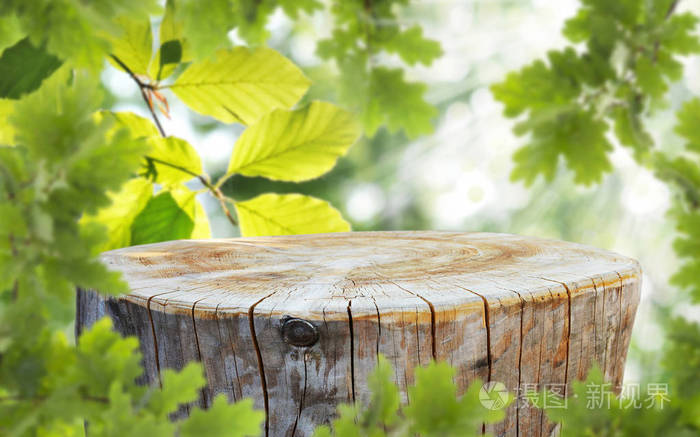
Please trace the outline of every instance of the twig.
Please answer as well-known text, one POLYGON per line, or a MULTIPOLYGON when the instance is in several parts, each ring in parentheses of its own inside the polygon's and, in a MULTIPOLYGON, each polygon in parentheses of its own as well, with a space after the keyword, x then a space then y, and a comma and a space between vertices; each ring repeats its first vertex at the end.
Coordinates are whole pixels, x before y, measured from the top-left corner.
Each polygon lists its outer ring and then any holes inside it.
POLYGON ((667 19, 672 15, 676 8, 680 0, 675 0, 670 4, 665 16, 665 19, 667 19))
POLYGON ((147 106, 162 137, 166 137, 165 132, 152 106, 144 89, 152 90, 156 89, 152 85, 145 83, 138 78, 119 58, 112 54, 110 57, 125 71, 129 74, 132 79, 136 82, 139 87, 140 92, 143 99, 147 106))
POLYGON ((233 202, 234 200, 224 195, 218 187, 215 187, 214 195, 218 199, 223 211, 230 222, 235 226, 237 226, 237 221, 233 217, 225 202, 229 201, 233 202))
POLYGON ((154 162, 179 170, 196 178, 216 197, 229 221, 236 227, 237 223, 230 211, 226 203, 228 201, 235 201, 229 197, 225 196, 218 186, 213 185, 206 176, 195 173, 186 168, 155 158, 148 156, 145 157, 154 162))

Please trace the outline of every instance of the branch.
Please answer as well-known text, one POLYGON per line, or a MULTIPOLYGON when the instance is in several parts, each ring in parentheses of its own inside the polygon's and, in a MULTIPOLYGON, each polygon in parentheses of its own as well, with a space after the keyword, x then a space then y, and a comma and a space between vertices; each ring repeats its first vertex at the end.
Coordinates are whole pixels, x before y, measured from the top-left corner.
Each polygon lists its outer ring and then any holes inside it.
POLYGON ((183 172, 196 178, 206 187, 219 202, 228 220, 235 226, 237 226, 237 222, 231 213, 226 203, 235 201, 232 198, 225 196, 218 186, 211 183, 206 176, 195 173, 186 168, 155 158, 146 155, 146 159, 147 159, 183 172))
POLYGON ((665 16, 665 19, 668 19, 674 12, 680 0, 675 0, 670 4, 665 16))
POLYGON ((125 71, 126 71, 139 87, 140 92, 143 99, 146 104, 159 131, 162 137, 166 137, 165 132, 152 106, 144 89, 153 90, 154 88, 152 85, 145 83, 138 78, 119 58, 112 54, 110 57, 125 71))
POLYGON ((214 195, 218 199, 221 206, 226 216, 231 223, 235 226, 237 226, 237 221, 233 217, 231 213, 226 204, 226 202, 234 202, 234 199, 231 198, 224 195, 218 187, 215 187, 214 195))

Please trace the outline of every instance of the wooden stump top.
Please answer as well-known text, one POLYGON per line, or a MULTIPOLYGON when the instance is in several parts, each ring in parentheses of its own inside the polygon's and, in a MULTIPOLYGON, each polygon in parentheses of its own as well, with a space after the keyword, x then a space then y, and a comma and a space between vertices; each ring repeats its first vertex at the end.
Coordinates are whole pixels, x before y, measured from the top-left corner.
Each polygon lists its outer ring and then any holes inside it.
POLYGON ((127 300, 142 304, 149 302, 165 304, 168 312, 196 312, 204 318, 209 311, 247 312, 252 305, 266 299, 280 303, 271 314, 288 313, 311 320, 332 319, 341 312, 345 316, 348 302, 356 298, 367 298, 352 303, 353 316, 361 317, 363 313, 375 315, 380 307, 382 313, 402 312, 416 306, 416 299, 428 302, 433 309, 437 306, 467 304, 476 300, 504 298, 518 299, 513 293, 542 294, 554 285, 563 284, 570 290, 580 290, 578 283, 589 282, 592 277, 598 278, 601 286, 639 275, 638 262, 608 251, 572 243, 506 234, 426 232, 373 232, 201 240, 182 240, 124 248, 104 253, 103 259, 109 267, 122 272, 132 291, 127 300))
MULTIPOLYGON (((640 294, 641 271, 636 261, 613 253, 577 244, 504 234, 429 232, 371 232, 209 240, 175 241, 120 249, 102 254, 109 268, 122 272, 132 291, 122 298, 102 298, 95 293, 78 294, 78 331, 106 313, 121 333, 139 336, 146 370, 142 381, 157 385, 163 368, 180 368, 193 359, 203 364, 208 383, 199 404, 206 407, 214 396, 223 392, 231 401, 250 396, 267 413, 266 436, 310 436, 315 426, 330 421, 339 403, 369 400, 367 378, 381 353, 391 361, 403 401, 408 401, 407 387, 413 382, 415 368, 436 359, 446 361, 456 368, 455 381, 460 394, 475 380, 503 382, 511 392, 547 388, 566 392, 573 381, 583 379, 594 362, 613 386, 620 385, 634 317, 640 294)), ((505 422, 486 426, 486 431, 499 436, 550 435, 553 427, 537 408, 530 408, 521 400, 508 406, 505 422)))

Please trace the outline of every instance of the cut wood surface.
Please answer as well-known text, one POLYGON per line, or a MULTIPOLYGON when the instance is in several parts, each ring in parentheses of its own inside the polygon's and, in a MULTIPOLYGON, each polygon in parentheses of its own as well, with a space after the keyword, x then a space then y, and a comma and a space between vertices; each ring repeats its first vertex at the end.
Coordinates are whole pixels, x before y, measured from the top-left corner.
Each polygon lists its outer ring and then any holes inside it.
MULTIPOLYGON (((125 297, 104 299, 92 291, 78 293, 78 332, 104 314, 110 315, 119 331, 140 337, 145 367, 143 383, 159 385, 159 373, 166 368, 182 368, 188 361, 202 361, 208 382, 198 404, 205 407, 221 392, 233 401, 249 396, 268 413, 265 430, 269 436, 309 436, 317 425, 330 422, 339 403, 369 400, 368 377, 381 353, 393 364, 404 401, 408 401, 406 387, 412 384, 415 368, 438 358, 457 368, 456 382, 461 393, 474 380, 503 382, 511 392, 547 388, 564 393, 574 379, 582 379, 596 361, 610 382, 620 385, 640 290, 640 269, 637 261, 606 251, 572 243, 503 234, 428 232, 372 232, 273 237, 175 241, 119 249, 103 254, 103 261, 113 270, 121 271, 132 292, 125 297)), ((505 421, 485 428, 494 435, 549 436, 555 429, 540 411, 520 400, 508 407, 505 421)), ((187 414, 190 406, 183 406, 179 414, 187 414)))

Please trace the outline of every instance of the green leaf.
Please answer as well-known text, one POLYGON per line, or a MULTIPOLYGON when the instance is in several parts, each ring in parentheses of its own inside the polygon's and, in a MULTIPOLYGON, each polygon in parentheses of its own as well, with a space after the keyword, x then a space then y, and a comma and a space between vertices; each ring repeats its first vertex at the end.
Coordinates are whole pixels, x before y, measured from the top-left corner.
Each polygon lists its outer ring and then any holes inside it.
POLYGON ((495 99, 500 101, 505 105, 504 116, 511 118, 516 117, 528 110, 537 110, 568 105, 580 93, 580 85, 570 77, 559 74, 546 65, 543 61, 538 60, 528 66, 524 67, 521 71, 509 73, 503 82, 492 85, 491 89, 495 99))
POLYGON ((5 50, 0 57, 0 98, 18 99, 23 95, 37 89, 45 79, 51 75, 63 62, 46 51, 44 47, 35 47, 28 38, 24 38, 13 46, 5 50))
POLYGON ((169 188, 173 197, 181 209, 191 218, 194 223, 194 227, 188 238, 197 239, 204 239, 211 238, 211 232, 208 217, 203 207, 196 197, 199 192, 193 191, 183 185, 175 186, 169 188))
POLYGON ((175 0, 166 0, 165 10, 159 29, 159 40, 161 45, 169 41, 178 40, 182 40, 184 36, 183 29, 183 22, 177 18, 175 12, 176 4, 175 0))
POLYGON ((265 417, 264 412, 253 409, 253 399, 245 399, 230 405, 224 394, 217 395, 208 410, 195 409, 191 412, 190 417, 183 422, 180 428, 180 436, 185 437, 213 436, 240 437, 261 435, 261 426, 265 417))
POLYGON ((352 114, 329 103, 321 102, 312 102, 309 106, 292 111, 279 109, 273 111, 246 129, 237 142, 228 169, 228 175, 237 173, 247 176, 262 176, 270 179, 300 182, 318 177, 330 170, 335 164, 339 156, 343 156, 359 136, 359 126, 352 114))
POLYGON ((700 153, 700 98, 694 98, 694 99, 687 101, 677 113, 677 118, 678 122, 675 128, 675 132, 687 141, 686 147, 690 150, 700 153))
POLYGON ((645 130, 638 111, 642 109, 636 106, 637 99, 633 99, 628 106, 618 106, 612 111, 613 115, 615 133, 621 144, 634 148, 636 158, 642 162, 643 156, 653 147, 653 140, 649 133, 645 130))
POLYGON ((24 0, 4 0, 0 6, 2 15, 8 12, 16 12, 22 29, 36 47, 45 43, 48 52, 76 67, 88 67, 93 72, 98 72, 103 65, 104 57, 111 51, 107 35, 119 36, 120 32, 116 21, 119 17, 128 16, 134 19, 148 19, 148 14, 158 12, 158 2, 154 0, 82 1, 65 0, 34 1, 29 4, 24 0))
MULTIPOLYGON (((122 62, 134 73, 140 75, 148 75, 149 67, 152 55, 152 49, 153 41, 150 20, 146 19, 133 19, 129 17, 121 17, 114 21, 120 27, 121 33, 116 37, 106 35, 112 46, 111 54, 117 58, 122 62)), ((117 68, 122 69, 113 59, 109 58, 111 63, 117 68)))
POLYGON ((9 122, 9 118, 13 111, 14 106, 14 102, 9 99, 0 99, 0 145, 14 145, 14 130, 13 126, 9 122))
POLYGON ((190 215, 179 206, 172 194, 168 191, 164 191, 149 200, 146 206, 135 218, 131 225, 131 245, 145 244, 172 240, 189 238, 194 228, 194 222, 190 215))
POLYGON ((640 57, 637 61, 635 69, 638 84, 641 90, 653 98, 659 98, 668 90, 668 86, 665 81, 658 67, 649 59, 645 57, 640 57))
MULTIPOLYGON (((545 409, 547 417, 555 423, 564 421, 565 435, 580 436, 607 434, 604 430, 613 429, 617 403, 610 384, 606 384, 603 375, 598 367, 594 366, 589 373, 586 381, 574 381, 572 385, 572 394, 567 401, 567 408, 549 408, 545 409), (598 402, 591 404, 590 399, 598 402)), ((548 396, 557 396, 549 392, 543 392, 538 394, 534 394, 530 398, 535 405, 544 406, 548 396)))
POLYGON ((667 49, 680 55, 688 55, 700 52, 700 41, 697 35, 693 34, 699 21, 698 17, 689 12, 684 13, 677 13, 670 16, 663 27, 659 43, 667 49))
POLYGON ((467 391, 461 399, 457 398, 456 387, 453 381, 455 369, 445 363, 437 363, 433 362, 425 368, 417 368, 415 386, 409 388, 409 394, 410 404, 403 408, 406 417, 413 421, 412 433, 428 436, 456 435, 473 436, 481 435, 481 424, 501 421, 505 414, 502 409, 492 410, 485 408, 479 400, 479 391, 482 385, 479 380, 472 383, 467 391))
POLYGON ((529 186, 540 174, 544 175, 546 180, 551 181, 555 175, 560 155, 564 158, 568 167, 574 171, 574 180, 578 183, 589 185, 600 180, 603 174, 612 169, 608 154, 613 149, 606 137, 607 126, 605 122, 595 119, 593 112, 578 110, 555 111, 552 115, 540 120, 536 119, 524 122, 515 127, 519 134, 531 131, 531 139, 529 143, 516 151, 514 159, 516 165, 511 176, 513 180, 522 180, 529 186))
POLYGON ((280 235, 325 233, 350 231, 350 225, 342 217, 340 213, 325 201, 315 198, 298 194, 279 195, 271 193, 266 193, 250 200, 234 203, 240 223, 241 232, 243 236, 257 236, 280 235))
POLYGON ((392 425, 399 419, 397 414, 400 404, 400 397, 399 390, 394 381, 394 372, 391 365, 385 357, 380 354, 375 368, 368 378, 367 384, 372 393, 369 408, 366 409, 362 418, 362 424, 370 424, 374 426, 392 425))
POLYGON ((134 178, 124 184, 118 192, 110 194, 111 205, 101 209, 94 215, 86 215, 81 220, 82 224, 98 223, 106 227, 108 239, 97 246, 95 251, 100 252, 132 245, 131 230, 132 224, 137 215, 144 209, 153 195, 153 185, 144 178, 134 178))
POLYGON ((368 136, 373 136, 381 125, 385 124, 391 133, 403 129, 409 138, 415 138, 420 135, 429 133, 433 131, 432 119, 437 116, 437 109, 424 99, 424 94, 427 89, 425 84, 405 81, 402 69, 374 68, 371 73, 368 101, 362 113, 361 118, 368 136))
POLYGON ((131 136, 136 139, 159 137, 160 135, 156 127, 152 121, 144 117, 135 114, 131 112, 122 112, 100 111, 96 115, 98 119, 105 118, 114 121, 115 124, 113 132, 119 129, 124 129, 128 130, 131 136))
POLYGON ((160 25, 159 34, 160 45, 150 66, 149 73, 151 77, 159 81, 168 77, 173 73, 178 64, 191 61, 191 55, 188 41, 184 36, 183 30, 184 26, 181 20, 176 17, 175 11, 176 5, 174 0, 168 0, 166 3, 165 12, 160 25))
POLYGON ((209 115, 225 123, 238 122, 249 124, 276 108, 290 108, 303 96, 309 86, 309 81, 294 64, 274 50, 267 48, 249 49, 242 46, 228 50, 219 50, 214 58, 192 64, 185 70, 171 87, 172 91, 190 108, 202 114, 209 115))
POLYGON ((238 0, 233 3, 233 10, 235 19, 234 24, 237 34, 251 46, 257 46, 264 45, 270 35, 270 33, 266 26, 268 21, 268 16, 276 9, 277 5, 276 1, 254 0, 238 0))
POLYGON ((0 16, 0 54, 8 47, 12 46, 24 37, 24 33, 21 28, 19 20, 15 14, 7 14, 9 15, 0 16))
POLYGON ((197 0, 180 0, 175 3, 174 15, 175 19, 183 24, 183 32, 187 37, 192 49, 193 58, 198 60, 208 57, 218 49, 231 45, 227 35, 230 29, 234 27, 236 19, 234 12, 238 2, 234 2, 230 0, 211 0, 207 2, 207 7, 202 7, 201 2, 197 0))
POLYGON ((316 10, 322 9, 324 5, 318 0, 277 0, 277 3, 283 10, 288 17, 295 19, 299 18, 300 11, 306 12, 308 14, 312 14, 316 10))
POLYGON ((180 40, 170 40, 162 44, 159 51, 160 58, 159 61, 161 68, 169 64, 177 64, 181 62, 182 56, 182 46, 180 40))
POLYGON ((190 362, 178 372, 172 369, 164 369, 161 375, 162 385, 162 389, 154 391, 148 400, 147 408, 157 416, 165 418, 168 414, 173 412, 177 409, 179 405, 186 404, 196 401, 199 397, 201 389, 206 383, 200 363, 190 362))
POLYGON ((420 26, 416 25, 398 34, 385 44, 384 48, 391 53, 398 53, 403 60, 410 65, 414 65, 418 63, 429 65, 443 54, 440 43, 436 41, 428 39, 424 37, 420 26))
POLYGON ((159 137, 151 137, 148 142, 151 146, 151 150, 147 156, 153 163, 156 173, 155 181, 162 184, 170 185, 187 181, 198 175, 202 174, 203 170, 200 158, 198 154, 188 142, 179 138, 170 136, 165 138, 159 137))
MULTIPOLYGON (((123 338, 116 332, 112 330, 111 318, 105 317, 96 322, 92 327, 81 335, 78 342, 78 353, 76 362, 71 366, 67 366, 64 384, 74 380, 82 380, 86 391, 88 395, 99 396, 107 392, 114 381, 121 381, 129 383, 141 374, 142 370, 140 365, 141 357, 139 352, 138 339, 134 337, 123 338)), ((68 363, 52 363, 52 365, 64 366, 68 363)))

